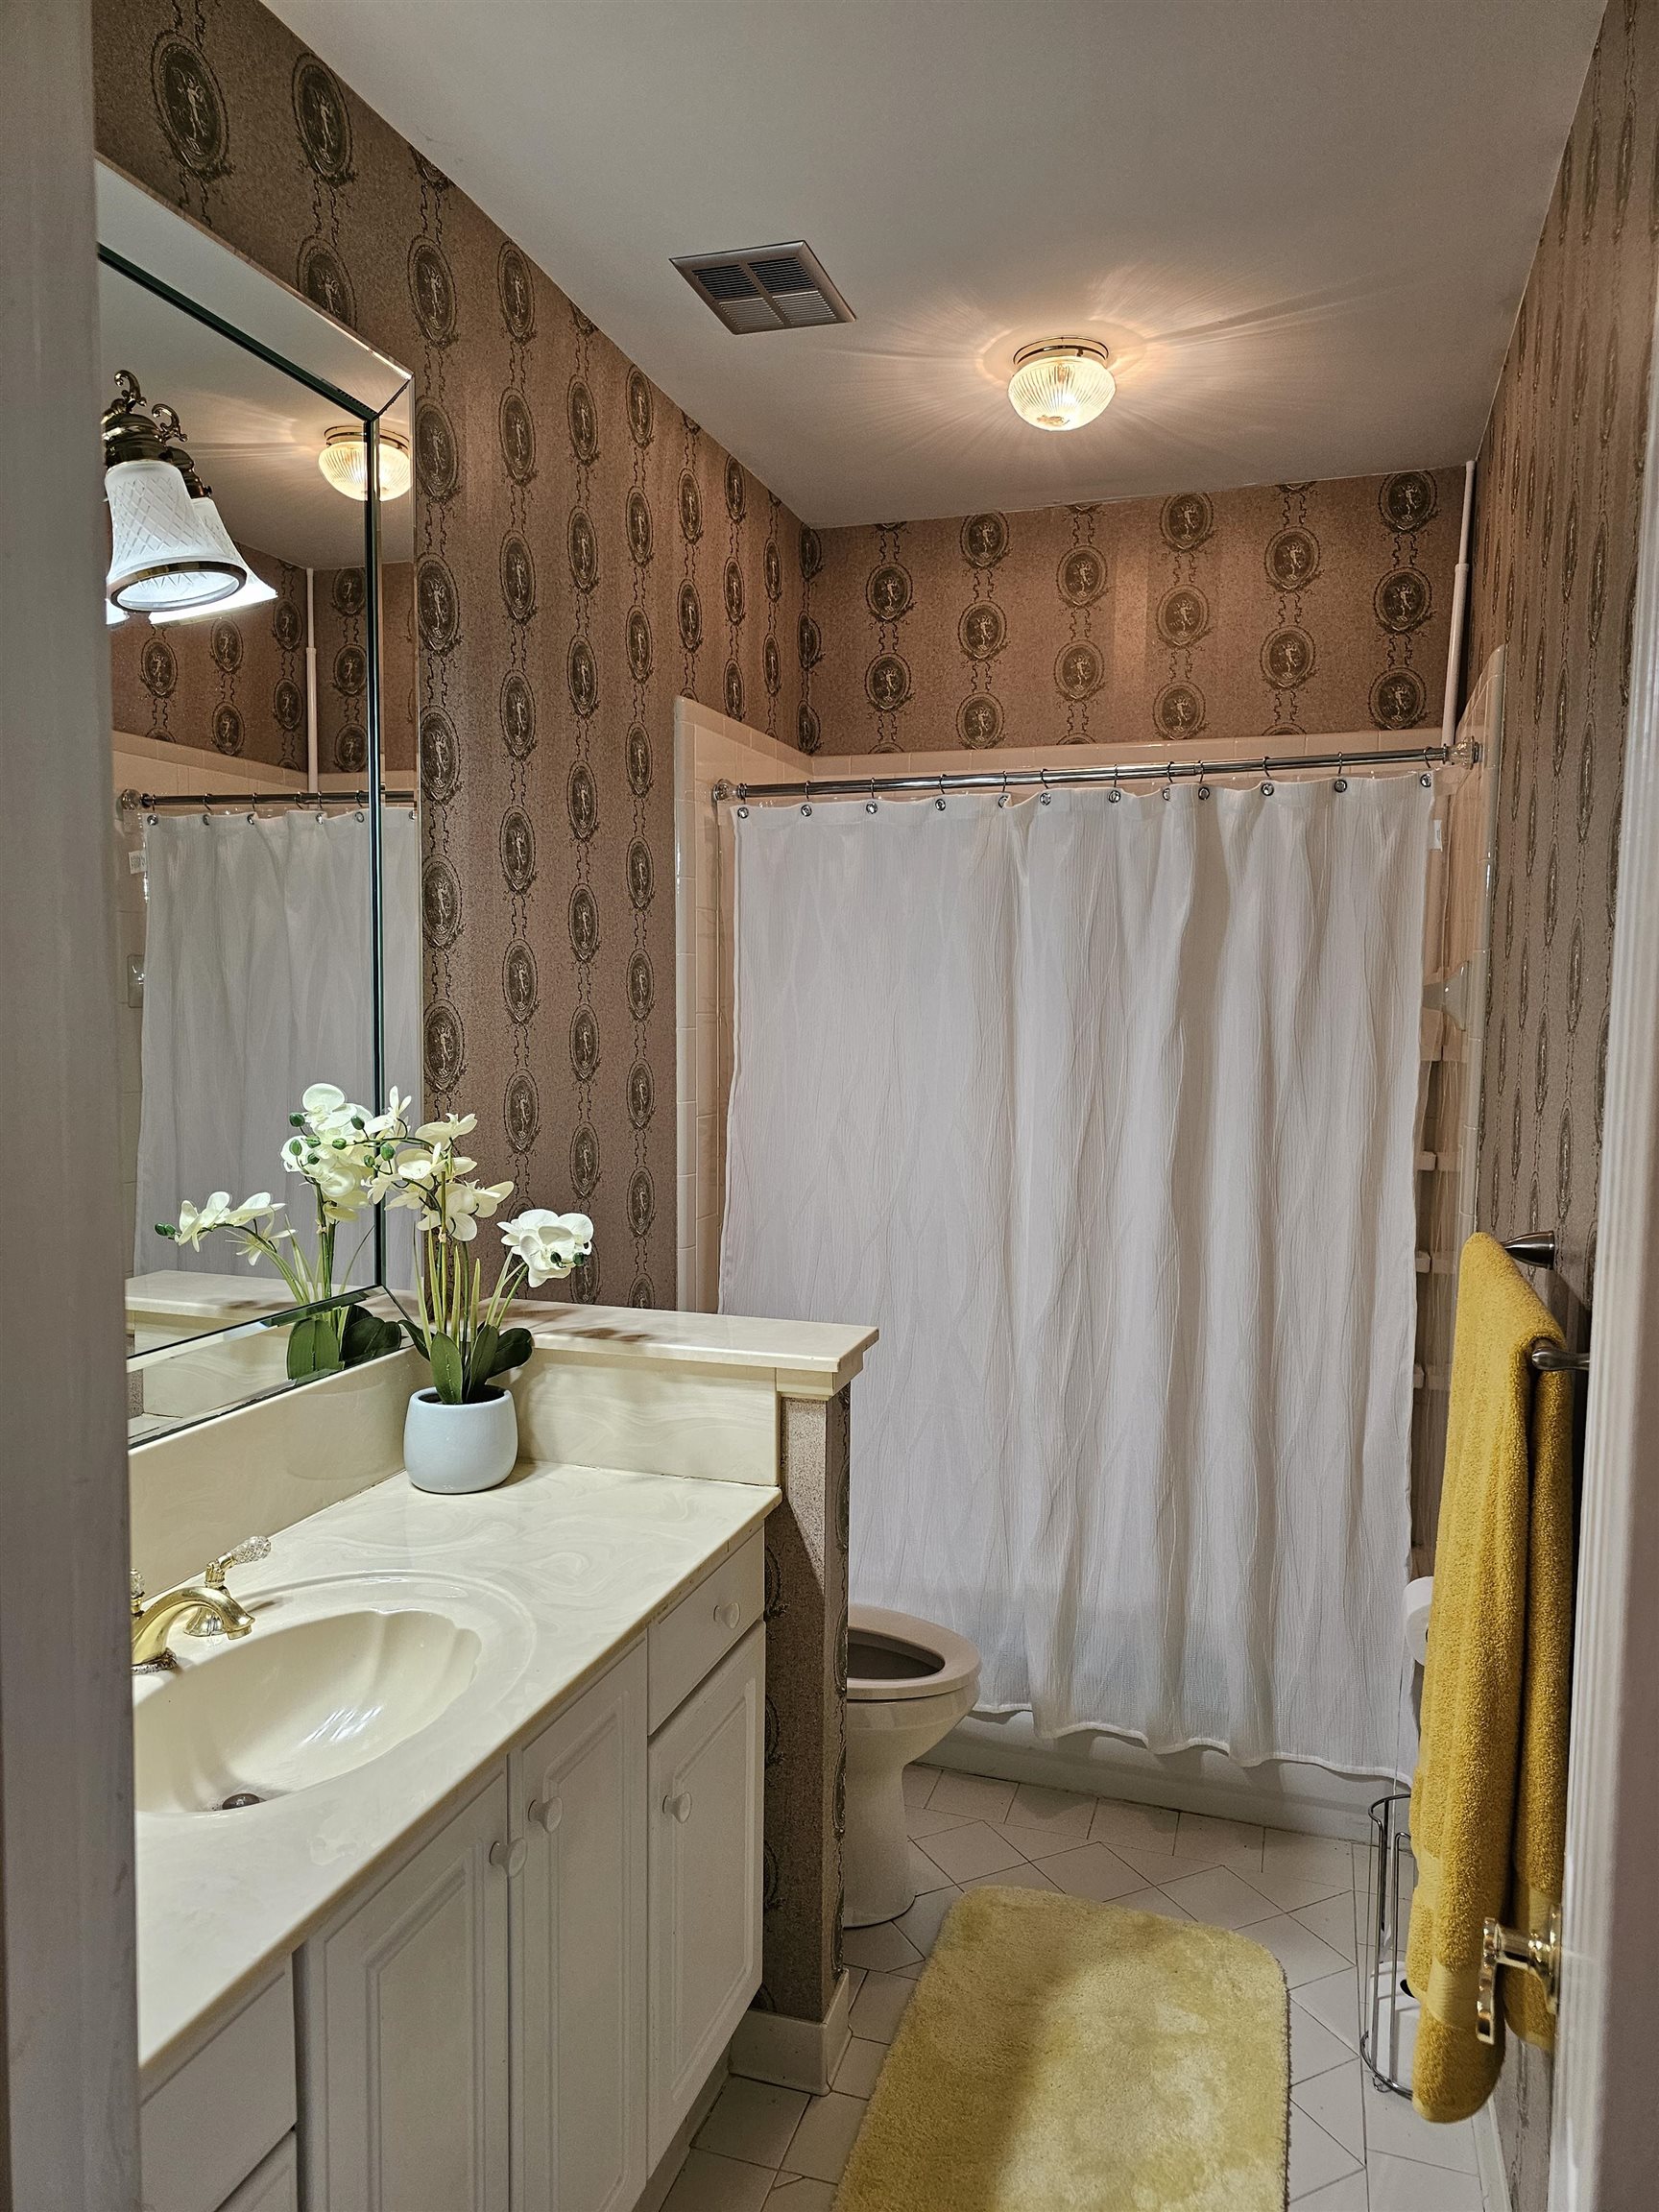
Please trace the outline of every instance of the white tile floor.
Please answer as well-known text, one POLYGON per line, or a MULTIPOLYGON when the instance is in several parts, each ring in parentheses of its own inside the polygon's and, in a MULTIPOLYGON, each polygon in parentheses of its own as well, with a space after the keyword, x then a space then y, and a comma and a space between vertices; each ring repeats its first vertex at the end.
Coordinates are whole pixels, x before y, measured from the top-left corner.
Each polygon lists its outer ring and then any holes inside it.
POLYGON ((1358 2056, 1357 1921, 1365 1892, 1363 1845, 917 1767, 904 1775, 919 1896, 900 1921, 846 1934, 845 1954, 854 1980, 853 2040, 829 2095, 817 2098, 734 2077, 726 2084, 664 2205, 672 2212, 827 2212, 880 2065, 947 1910, 965 1887, 987 1882, 1047 1887, 1245 1932, 1281 1960, 1290 1988, 1292 2035, 1291 2200, 1300 2212, 1485 2212, 1471 2125, 1435 2128, 1419 2120, 1407 2101, 1376 2090, 1358 2056))

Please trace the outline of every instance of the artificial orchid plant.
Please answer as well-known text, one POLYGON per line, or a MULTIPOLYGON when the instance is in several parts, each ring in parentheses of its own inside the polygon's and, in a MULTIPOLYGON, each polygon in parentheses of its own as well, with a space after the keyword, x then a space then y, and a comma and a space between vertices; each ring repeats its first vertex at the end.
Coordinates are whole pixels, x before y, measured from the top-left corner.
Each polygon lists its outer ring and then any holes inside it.
POLYGON ((394 1089, 385 1112, 373 1116, 330 1084, 307 1088, 281 1154, 285 1169, 310 1185, 316 1214, 316 1251, 307 1255, 269 1191, 257 1191, 234 1207, 228 1191, 214 1191, 202 1207, 183 1201, 177 1225, 157 1224, 157 1233, 199 1250, 204 1237, 220 1230, 231 1233, 252 1265, 268 1258, 299 1305, 325 1307, 294 1322, 286 1362, 291 1379, 333 1371, 386 1354, 399 1342, 399 1324, 375 1318, 358 1302, 325 1305, 340 1297, 334 1286, 337 1229, 377 1204, 417 1210, 421 1247, 416 1272, 418 1319, 401 1322, 411 1341, 431 1365, 435 1391, 445 1404, 476 1403, 492 1394, 492 1380, 529 1357, 530 1332, 500 1325, 517 1290, 566 1276, 592 1248, 592 1222, 585 1215, 532 1208, 500 1226, 508 1255, 487 1295, 481 1262, 469 1253, 480 1220, 492 1219, 513 1184, 481 1185, 469 1180, 477 1163, 456 1151, 456 1142, 476 1127, 475 1116, 450 1117, 407 1129, 407 1102, 394 1089))

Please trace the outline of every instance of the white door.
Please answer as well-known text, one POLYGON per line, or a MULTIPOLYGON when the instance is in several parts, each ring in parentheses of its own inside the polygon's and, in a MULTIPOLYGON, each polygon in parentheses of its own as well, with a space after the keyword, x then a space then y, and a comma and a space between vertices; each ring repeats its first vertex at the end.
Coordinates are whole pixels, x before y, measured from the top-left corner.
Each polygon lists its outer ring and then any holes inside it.
POLYGON ((655 2165, 739 2022, 760 1982, 762 1777, 763 1629, 756 1627, 653 1738, 649 1750, 650 2161, 655 2165))
POLYGON ((303 2060, 301 2126, 307 2212, 509 2212, 508 1788, 504 1770, 407 1863, 302 1952, 300 2009, 303 2060))
POLYGON ((516 1900, 514 2081, 520 2180, 517 2212, 628 2212, 646 2183, 646 1653, 642 1642, 526 1748, 517 1773, 528 1850, 516 1900))

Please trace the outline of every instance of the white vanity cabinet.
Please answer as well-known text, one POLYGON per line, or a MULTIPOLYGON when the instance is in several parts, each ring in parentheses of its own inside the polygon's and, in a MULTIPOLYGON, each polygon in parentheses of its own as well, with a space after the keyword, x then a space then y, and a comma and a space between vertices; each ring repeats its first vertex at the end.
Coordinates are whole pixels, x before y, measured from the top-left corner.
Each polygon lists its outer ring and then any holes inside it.
POLYGON ((646 1653, 643 1640, 514 1760, 517 1806, 523 1815, 526 1853, 514 1888, 514 2082, 517 2212, 630 2212, 648 2178, 646 2126, 646 1653))
POLYGON ((762 1544, 757 1533, 706 1575, 389 1873, 361 1887, 298 1956, 300 2151, 304 2212, 632 2212, 759 1986, 763 1732, 762 1544))
POLYGON ((754 1628, 654 1736, 649 1746, 650 1865, 650 2160, 661 2158, 747 2008, 760 1979, 763 1700, 763 1632, 754 1628))
POLYGON ((504 1769, 394 1872, 309 1942, 300 1957, 301 2140, 307 2212, 509 2212, 509 1888, 516 1849, 509 1842, 508 1785, 504 1769))

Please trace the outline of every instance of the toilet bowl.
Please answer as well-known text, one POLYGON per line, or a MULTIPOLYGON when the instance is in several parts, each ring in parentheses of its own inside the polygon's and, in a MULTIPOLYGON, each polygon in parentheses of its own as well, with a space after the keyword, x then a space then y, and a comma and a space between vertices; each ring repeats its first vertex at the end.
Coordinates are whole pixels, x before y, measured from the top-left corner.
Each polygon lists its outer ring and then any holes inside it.
POLYGON ((889 1920, 905 1911, 916 1898, 902 1792, 903 1767, 934 1746, 974 1706, 980 1659, 973 1643, 944 1627, 893 1611, 854 1604, 849 1615, 846 1829, 844 1842, 844 1924, 854 1927, 889 1920))

